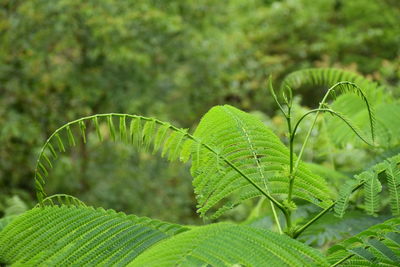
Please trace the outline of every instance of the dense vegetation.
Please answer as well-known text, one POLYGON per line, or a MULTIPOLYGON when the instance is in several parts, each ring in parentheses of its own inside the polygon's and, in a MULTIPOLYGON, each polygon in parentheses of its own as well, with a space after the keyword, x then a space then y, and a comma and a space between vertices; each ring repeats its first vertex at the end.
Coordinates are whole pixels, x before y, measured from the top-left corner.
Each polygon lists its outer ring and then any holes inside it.
POLYGON ((276 265, 372 265, 397 266, 399 259, 400 172, 399 168, 400 108, 398 103, 400 72, 399 27, 400 7, 398 1, 338 0, 231 1, 218 3, 214 1, 74 1, 6 1, 0 3, 0 202, 0 263, 61 265, 66 263, 161 265, 261 265, 267 259, 276 265), (162 221, 127 214, 158 218, 162 221))
MULTIPOLYGON (((324 121, 326 127, 324 134, 329 140, 356 145, 355 139, 362 141, 378 153, 390 149, 399 142, 398 128, 391 123, 399 121, 400 104, 384 93, 382 88, 358 75, 336 69, 307 69, 289 74, 282 83, 282 98, 278 99, 270 79, 269 91, 287 122, 288 147, 261 121, 254 116, 228 105, 214 107, 205 114, 193 133, 154 118, 120 113, 111 113, 88 116, 70 122, 57 129, 43 145, 35 169, 35 183, 38 206, 17 217, 9 215, 2 219, 3 228, 0 234, 0 260, 6 264, 36 265, 105 264, 144 266, 208 265, 217 266, 228 266, 236 264, 247 266, 262 266, 267 262, 275 266, 331 265, 372 266, 379 264, 396 267, 400 262, 400 168, 400 154, 383 159, 353 177, 335 178, 343 182, 336 193, 328 184, 330 174, 326 178, 317 174, 335 172, 319 164, 317 173, 302 161, 302 156, 316 126, 324 121), (62 194, 47 196, 45 188, 49 173, 60 154, 77 144, 77 135, 85 144, 96 136, 100 142, 107 138, 147 151, 159 152, 170 161, 190 162, 194 189, 198 205, 197 210, 201 217, 215 219, 244 202, 251 205, 253 199, 259 199, 252 212, 243 224, 217 223, 193 227, 171 224, 142 217, 129 216, 109 210, 93 209, 73 196, 62 194), (335 228, 338 220, 324 221, 331 210, 341 219, 348 209, 360 219, 367 220, 361 209, 368 216, 391 214, 394 218, 381 222, 330 248, 327 256, 299 241, 303 233, 309 230, 313 239, 323 235, 328 246, 335 238, 326 229, 335 228), (299 111, 294 104, 292 88, 315 85, 324 86, 331 84, 316 108, 299 115, 294 115, 299 111), (276 229, 277 233, 262 228, 266 226, 254 224, 260 217, 269 218, 272 224, 267 228, 276 229), (357 103, 357 99, 365 108, 346 114, 346 107, 357 103), (294 144, 304 131, 300 150, 296 156, 294 144), (326 113, 333 116, 326 121, 320 119, 319 115, 326 113), (312 116, 311 124, 304 126, 305 119, 312 116), (296 214, 301 209, 309 210, 309 214, 296 214), (322 229, 311 229, 317 222, 322 229), (363 89, 356 84, 363 84, 363 89)), ((344 231, 339 237, 349 234, 344 231)), ((302 241, 313 241, 310 237, 302 241)))

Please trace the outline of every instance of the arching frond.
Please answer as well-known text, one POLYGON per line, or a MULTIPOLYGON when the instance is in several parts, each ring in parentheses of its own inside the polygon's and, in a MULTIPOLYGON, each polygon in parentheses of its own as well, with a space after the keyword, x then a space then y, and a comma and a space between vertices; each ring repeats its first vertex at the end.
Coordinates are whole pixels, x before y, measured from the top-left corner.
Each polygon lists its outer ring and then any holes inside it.
POLYGON ((130 266, 197 266, 310 266, 327 266, 324 257, 317 251, 303 244, 284 235, 280 235, 270 231, 244 226, 223 223, 209 225, 196 228, 161 242, 146 251, 133 261, 130 266))
POLYGON ((95 266, 101 264, 105 266, 123 266, 133 261, 139 254, 159 241, 187 230, 188 228, 142 217, 128 216, 122 213, 117 213, 113 210, 95 209, 87 207, 61 206, 47 206, 33 209, 16 218, 0 232, 0 263, 28 266, 77 266, 88 265, 95 266))
MULTIPOLYGON (((199 211, 203 216, 213 207, 219 208, 213 216, 216 217, 226 210, 246 199, 262 195, 254 187, 245 180, 225 162, 220 159, 225 157, 258 185, 274 195, 288 194, 289 177, 289 151, 275 135, 260 121, 251 115, 230 106, 226 105, 212 108, 202 119, 195 132, 194 136, 203 142, 209 144, 214 148, 218 155, 213 155, 204 147, 193 148, 191 173, 194 178, 193 183, 199 204, 199 211)), ((311 173, 302 163, 296 173, 297 177, 294 186, 294 196, 324 207, 330 204, 330 192, 325 182, 322 178, 311 173)))
MULTIPOLYGON (((376 143, 384 147, 392 147, 400 144, 400 128, 395 126, 400 119, 400 106, 383 87, 355 73, 343 70, 331 68, 319 68, 317 69, 306 69, 294 72, 285 77, 281 87, 288 85, 294 89, 305 88, 307 87, 312 89, 322 87, 326 89, 341 81, 347 81, 357 85, 363 92, 365 97, 373 107, 374 129, 376 143)), ((359 127, 363 131, 369 131, 371 127, 371 113, 363 107, 366 103, 362 97, 351 94, 346 94, 338 96, 332 105, 333 109, 345 115, 359 127)), ((336 117, 329 120, 327 125, 332 141, 339 145, 344 145, 350 142, 356 141, 355 137, 336 117)), ((353 92, 353 90, 348 91, 353 92)))
POLYGON ((400 156, 397 155, 373 166, 360 174, 355 176, 355 179, 349 180, 340 188, 339 198, 336 203, 334 209, 337 216, 342 217, 347 208, 349 199, 355 188, 363 186, 364 200, 365 198, 364 207, 366 212, 371 215, 375 215, 381 205, 379 194, 382 190, 382 184, 386 179, 391 200, 390 202, 392 214, 397 216, 400 209, 399 193, 400 183, 400 172, 399 168, 400 160, 400 156))
POLYGON ((294 127, 293 132, 295 135, 297 130, 297 129, 301 122, 309 115, 315 113, 327 113, 341 120, 341 122, 345 124, 358 138, 367 144, 373 146, 373 128, 369 129, 371 130, 371 135, 372 141, 368 140, 369 139, 364 136, 364 133, 360 130, 358 126, 353 123, 347 116, 330 108, 329 109, 329 105, 324 105, 327 107, 323 108, 320 108, 311 110, 305 113, 297 122, 294 127))
MULTIPOLYGON (((396 146, 400 143, 400 129, 396 125, 400 118, 400 105, 395 102, 383 101, 374 103, 375 131, 376 143, 383 147, 388 148, 396 146)), ((340 96, 332 105, 332 107, 348 117, 363 131, 369 131, 369 119, 368 112, 363 107, 363 102, 357 97, 352 95, 340 96)), ((359 143, 352 133, 346 129, 346 128, 338 119, 333 118, 328 121, 327 126, 329 130, 332 141, 339 145, 344 145, 350 142, 355 144, 359 143)))
MULTIPOLYGON (((324 98, 323 102, 329 97, 333 97, 334 101, 339 96, 349 95, 347 93, 352 93, 356 95, 366 107, 365 111, 368 115, 368 123, 373 142, 375 138, 375 115, 369 98, 377 96, 370 95, 373 93, 377 93, 372 89, 376 89, 376 85, 359 75, 341 70, 328 68, 326 69, 306 69, 294 72, 288 75, 284 80, 281 87, 288 87, 296 89, 297 88, 307 86, 313 88, 323 86, 324 90, 328 90, 324 98), (356 83, 360 81, 360 85, 356 83), (349 80, 345 79, 349 77, 349 80)), ((343 111, 334 107, 334 111, 343 111)))
POLYGON ((400 266, 400 236, 399 232, 400 222, 400 218, 396 217, 379 224, 375 225, 364 231, 331 247, 328 251, 328 259, 332 266, 400 266))
POLYGON ((356 73, 340 69, 332 68, 310 68, 293 72, 287 75, 284 79, 282 83, 282 89, 284 86, 288 86, 293 89, 297 89, 307 87, 315 88, 316 87, 323 87, 327 89, 335 84, 339 82, 346 81, 356 84, 364 91, 366 95, 374 101, 377 97, 381 97, 381 91, 384 89, 376 83, 367 79, 361 75, 356 73))
POLYGON ((81 206, 85 207, 86 205, 84 202, 73 196, 65 194, 54 194, 43 199, 42 204, 38 203, 35 207, 39 207, 40 205, 49 206, 61 205, 70 206, 81 206))
POLYGON ((53 161, 57 158, 59 153, 65 152, 68 147, 74 146, 79 138, 86 142, 89 127, 95 130, 100 141, 104 140, 107 136, 113 141, 119 140, 135 146, 150 149, 151 145, 154 151, 162 150, 162 156, 166 157, 171 160, 182 158, 188 159, 187 154, 191 153, 183 150, 183 144, 190 141, 192 137, 188 135, 186 129, 180 129, 169 124, 153 118, 124 114, 111 113, 109 114, 100 114, 86 117, 67 123, 55 131, 48 139, 43 146, 38 159, 35 171, 35 184, 39 201, 42 205, 43 200, 46 196, 43 186, 51 168, 53 168, 53 161), (101 127, 102 125, 108 125, 105 132, 101 127), (119 124, 119 127, 114 126, 119 124))
POLYGON ((400 156, 395 156, 395 157, 391 159, 386 162, 386 167, 385 172, 390 198, 390 202, 392 214, 396 216, 400 216, 400 165, 399 167, 400 160, 400 156))

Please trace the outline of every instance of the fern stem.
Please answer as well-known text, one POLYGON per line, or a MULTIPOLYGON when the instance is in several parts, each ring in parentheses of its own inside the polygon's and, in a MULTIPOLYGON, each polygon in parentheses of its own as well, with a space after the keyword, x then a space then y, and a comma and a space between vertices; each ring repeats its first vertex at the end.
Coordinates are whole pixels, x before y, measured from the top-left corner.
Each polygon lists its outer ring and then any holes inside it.
POLYGON ((346 261, 354 256, 355 256, 355 254, 351 254, 345 257, 333 264, 332 263, 331 267, 339 266, 338 265, 346 261))
MULTIPOLYGON (((296 238, 310 226, 315 222, 329 211, 336 205, 337 201, 335 201, 329 206, 323 210, 314 217, 304 225, 298 230, 294 233, 293 238, 296 238)), ((352 189, 352 193, 353 193, 363 186, 365 182, 366 181, 362 181, 362 182, 352 189)))
MULTIPOLYGON (((290 146, 289 157, 290 168, 289 177, 289 192, 288 196, 289 202, 290 203, 292 196, 292 192, 293 184, 294 180, 292 176, 293 168, 293 140, 292 135, 291 112, 292 105, 291 101, 292 97, 291 94, 291 90, 289 87, 290 96, 290 100, 289 100, 285 97, 287 108, 287 114, 285 111, 279 101, 276 95, 272 85, 272 79, 270 76, 269 81, 269 90, 280 110, 286 119, 287 121, 289 136, 290 143, 289 148, 290 146)), ((285 207, 283 207, 282 211, 285 217, 286 223, 286 227, 287 229, 291 228, 291 210, 285 207)), ((279 229, 280 227, 279 222, 279 221, 273 209, 275 220, 279 226, 279 229)), ((280 233, 282 230, 280 229, 280 233)))
POLYGON ((269 201, 274 218, 275 221, 279 232, 281 234, 283 234, 283 231, 280 223, 279 218, 277 214, 273 203, 271 202, 273 201, 269 201))

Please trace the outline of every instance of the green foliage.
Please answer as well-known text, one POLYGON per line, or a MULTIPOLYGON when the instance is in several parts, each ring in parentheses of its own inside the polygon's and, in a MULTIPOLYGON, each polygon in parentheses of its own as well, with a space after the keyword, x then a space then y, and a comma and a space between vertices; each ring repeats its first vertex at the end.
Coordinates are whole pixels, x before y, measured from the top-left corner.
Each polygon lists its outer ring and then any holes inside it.
MULTIPOLYGON (((335 214, 328 214, 308 228, 298 239, 306 244, 325 250, 333 244, 337 243, 345 238, 349 238, 370 227, 376 224, 381 223, 389 217, 387 216, 374 217, 364 213, 365 212, 356 210, 354 211, 348 211, 341 219, 333 215, 335 214)), ((301 217, 304 220, 316 215, 312 213, 305 218, 305 216, 301 217)))
MULTIPOLYGON (((399 9, 396 1, 362 0, 345 1, 341 0, 297 0, 268 1, 262 0, 247 1, 235 0, 226 2, 204 1, 155 1, 141 0, 126 2, 112 0, 82 1, 74 0, 34 1, 4 0, 0 5, 0 116, 0 191, 7 196, 18 195, 26 201, 31 202, 34 185, 25 183, 25 178, 33 175, 34 158, 42 143, 61 123, 79 117, 102 112, 124 112, 156 117, 182 127, 191 127, 194 121, 215 104, 229 103, 244 110, 260 110, 271 115, 275 107, 271 98, 265 98, 262 88, 267 75, 272 74, 279 80, 292 71, 308 67, 336 67, 359 72, 380 83, 393 92, 399 83, 398 26, 399 9)), ((103 148, 95 142, 83 147, 78 141, 74 150, 60 159, 55 175, 59 181, 73 180, 74 186, 63 182, 51 184, 53 192, 66 191, 94 204, 123 209, 129 211, 141 212, 141 207, 148 206, 148 211, 158 213, 158 203, 137 203, 143 197, 127 202, 124 184, 127 178, 139 173, 131 195, 137 195, 155 188, 159 191, 177 180, 175 173, 189 181, 189 176, 185 169, 174 165, 168 170, 165 163, 154 163, 150 176, 147 157, 131 153, 122 146, 113 146, 112 156, 108 144, 103 148), (104 173, 113 174, 115 181, 113 185, 103 183, 101 190, 95 181, 104 181, 104 173), (105 163, 110 155, 115 158, 129 157, 136 163, 131 167, 122 160, 105 163), (152 186, 148 181, 154 176, 165 178, 152 186), (105 192, 121 192, 111 198, 105 192)), ((178 210, 189 209, 183 203, 191 203, 190 186, 186 181, 179 190, 184 197, 176 199, 160 195, 178 210)), ((394 120, 376 120, 382 130, 399 131, 394 125, 398 118, 394 120)), ((398 142, 396 134, 386 134, 381 144, 398 142)), ((314 102, 315 96, 308 91, 302 94, 303 98, 314 102)), ((393 105, 384 113, 399 114, 393 105)), ((332 126, 337 135, 348 132, 332 126)), ((189 214, 183 213, 181 219, 189 214)))
POLYGON ((76 135, 80 136, 86 143, 86 131, 81 130, 88 128, 87 124, 91 121, 92 125, 95 130, 100 141, 102 141, 103 137, 100 127, 100 121, 105 120, 108 126, 107 131, 114 142, 119 136, 119 141, 139 147, 143 145, 148 148, 154 137, 153 151, 162 150, 162 155, 171 160, 177 159, 181 154, 184 142, 193 137, 187 134, 185 130, 177 128, 167 123, 155 119, 132 115, 111 113, 109 114, 103 114, 86 117, 68 123, 56 130, 48 139, 42 149, 36 165, 35 176, 35 183, 38 195, 37 194, 40 204, 46 195, 43 188, 46 179, 49 173, 49 169, 53 168, 52 161, 58 157, 58 153, 65 152, 67 147, 73 147, 76 143, 76 135), (114 124, 113 119, 119 119, 119 127, 117 130, 114 124), (72 127, 78 128, 75 134, 71 131, 72 127), (55 151, 57 146, 59 152, 55 151), (126 124, 130 124, 128 129, 126 124), (66 138, 68 142, 64 141, 66 138))
POLYGON ((22 265, 80 265, 84 264, 95 265, 99 264, 112 265, 125 265, 131 262, 135 257, 154 244, 161 240, 189 229, 181 226, 132 215, 128 216, 122 213, 118 213, 112 210, 96 209, 84 207, 51 206, 53 207, 35 208, 18 217, 0 233, 0 263, 22 265))
MULTIPOLYGON (((347 181, 339 191, 337 200, 333 201, 333 193, 323 178, 311 172, 301 160, 303 153, 320 113, 328 112, 342 119, 357 136, 362 139, 356 128, 338 113, 328 107, 327 98, 337 90, 344 96, 356 92, 365 105, 368 113, 371 135, 374 140, 373 114, 369 101, 362 90, 355 83, 339 81, 329 88, 319 104, 319 108, 305 112, 296 122, 292 121, 293 96, 290 87, 283 96, 284 104, 280 104, 270 83, 270 91, 287 121, 289 133, 289 150, 269 128, 254 116, 228 105, 214 107, 204 115, 193 134, 158 119, 134 115, 115 113, 93 115, 69 122, 56 130, 46 141, 40 152, 35 171, 36 192, 39 202, 37 207, 17 217, 4 218, 1 222, 0 243, 2 263, 37 265, 110 264, 146 266, 195 265, 263 265, 266 258, 272 265, 312 265, 321 266, 328 265, 323 256, 306 245, 294 240, 303 234, 301 239, 309 243, 329 244, 347 235, 342 232, 337 235, 323 229, 328 226, 330 230, 342 231, 354 222, 345 220, 332 226, 338 218, 319 220, 333 208, 337 216, 342 217, 351 202, 353 193, 357 191, 363 193, 364 201, 362 207, 368 215, 377 216, 386 205, 380 198, 383 187, 381 180, 386 177, 384 185, 388 187, 392 214, 397 216, 399 209, 399 155, 388 158, 349 180, 337 173, 330 177, 347 181), (75 197, 65 194, 58 194, 46 197, 45 186, 56 159, 80 142, 84 145, 90 140, 96 135, 99 143, 109 139, 134 147, 139 151, 158 152, 170 161, 190 162, 194 189, 198 203, 198 212, 205 218, 211 211, 214 219, 230 209, 258 196, 259 202, 246 223, 255 222, 266 198, 271 206, 268 213, 273 219, 280 234, 254 227, 223 223, 190 228, 103 210, 94 210, 75 197), (308 115, 316 114, 309 127, 297 157, 293 149, 297 131, 308 115), (315 205, 321 211, 313 210, 304 220, 299 215, 304 202, 315 205), (282 214, 285 220, 285 237, 281 223, 282 214), (316 235, 310 239, 310 231, 316 235)), ((394 253, 395 245, 388 244, 371 227, 369 231, 363 232, 330 249, 329 261, 335 266, 342 263, 353 264, 361 258, 373 263, 380 261, 388 264, 397 263, 399 256, 394 253), (354 246, 364 241, 369 245, 354 246), (367 241, 361 239, 368 236, 367 241)), ((341 77, 342 72, 335 70, 309 70, 296 74, 300 77, 311 76, 310 81, 316 84, 329 80, 332 75, 341 77)), ((397 240, 397 234, 393 229, 399 223, 394 219, 375 227, 379 230, 392 226, 389 239, 397 240)), ((328 170, 314 167, 320 173, 324 174, 328 170)))
POLYGON ((195 228, 191 230, 173 237, 157 244, 139 256, 130 266, 202 266, 206 265, 215 266, 263 266, 267 261, 269 265, 277 266, 328 266, 323 256, 317 251, 310 248, 299 242, 282 235, 265 230, 255 228, 224 223, 220 223, 195 228))
POLYGON ((400 262, 400 253, 399 249, 400 243, 400 236, 398 232, 400 224, 400 218, 397 217, 373 226, 352 237, 341 242, 329 249, 328 254, 329 254, 328 261, 334 266, 341 264, 341 266, 397 266, 400 262))
POLYGON ((360 174, 355 176, 355 178, 347 181, 339 190, 339 197, 335 206, 335 212, 337 216, 342 217, 347 209, 350 197, 353 192, 359 188, 363 187, 363 191, 365 200, 364 204, 364 208, 367 213, 371 215, 375 215, 379 211, 381 203, 380 198, 380 193, 382 190, 381 180, 386 180, 390 198, 390 204, 393 216, 398 216, 399 204, 400 204, 398 196, 400 173, 399 168, 400 158, 398 154, 396 156, 389 158, 384 161, 373 166, 368 170, 365 171, 360 174))
POLYGON ((317 251, 287 237, 269 231, 231 224, 216 224, 189 229, 181 226, 119 213, 112 210, 95 209, 88 207, 80 207, 54 206, 33 209, 19 217, 0 234, 0 258, 3 263, 21 265, 80 265, 84 264, 97 265, 168 266, 179 264, 194 266, 208 264, 222 266, 229 266, 233 264, 242 264, 248 266, 257 266, 264 263, 266 259, 275 264, 289 266, 317 265, 322 266, 327 265, 322 255, 317 251))
POLYGON ((386 163, 385 175, 387 179, 388 191, 389 189, 391 203, 390 201, 392 215, 399 216, 400 216, 400 179, 399 156, 394 157, 396 158, 389 159, 386 163))
MULTIPOLYGON (((92 205, 181 223, 200 224, 195 207, 196 198, 200 214, 214 219, 240 221, 247 217, 259 227, 275 230, 325 250, 334 243, 392 215, 400 216, 400 182, 398 157, 400 141, 400 104, 393 96, 399 96, 399 2, 392 0, 315 0, 187 1, 138 0, 133 1, 99 0, 34 0, 30 1, 5 0, 0 3, 0 212, 0 236, 18 215, 34 205, 34 186, 40 202, 34 210, 38 219, 52 208, 89 210, 92 205), (276 106, 273 98, 264 90, 265 78, 272 73, 285 94, 282 117, 273 115, 276 106), (63 122, 82 116, 88 116, 60 127, 42 149, 41 143, 63 122), (327 88, 336 87, 318 109, 312 109, 327 88), (226 104, 209 110, 197 128, 193 122, 213 106, 226 104), (347 211, 343 219, 328 213, 333 209, 340 215, 347 211), (293 96, 285 85, 289 85, 297 93, 293 96), (355 213, 363 222, 356 226, 355 213), (253 112, 259 120, 239 109, 253 112), (35 185, 26 179, 35 175, 35 185), (35 168, 33 158, 40 155, 35 168), (193 135, 183 128, 193 128, 193 135), (107 114, 89 116, 101 112, 107 114)), ((251 252, 256 249, 251 244, 239 251, 250 255, 240 256, 234 238, 223 238, 226 231, 242 238, 243 243, 271 238, 286 244, 285 238, 265 230, 254 232, 236 225, 218 224, 204 227, 219 232, 213 240, 233 241, 229 251, 220 246, 221 255, 214 257, 200 246, 195 251, 197 256, 209 255, 201 263, 234 265, 250 263, 263 266, 251 252)), ((348 248, 357 254, 342 264, 374 265, 379 258, 381 265, 395 263, 395 258, 380 242, 396 252, 397 247, 387 241, 373 238, 369 248, 348 248)), ((288 254, 282 260, 297 259, 305 265, 320 261, 318 257, 301 256, 277 243, 277 247, 288 254)), ((201 227, 182 233, 212 248, 201 227)), ((158 249, 176 237, 155 244, 157 254, 169 253, 158 249)), ((274 259, 274 254, 257 248, 265 259, 274 259)), ((189 256, 178 259, 193 265, 199 261, 189 256)), ((38 252, 38 256, 19 260, 33 263, 44 255, 38 252)), ((21 240, 36 252, 44 246, 35 246, 21 240)), ((186 255, 187 250, 181 245, 178 255, 186 255)), ((58 243, 46 245, 45 251, 58 243)))
MULTIPOLYGON (((252 116, 230 106, 219 106, 211 109, 202 119, 193 135, 213 147, 218 152, 218 156, 225 158, 231 162, 242 172, 253 180, 257 185, 273 195, 288 195, 288 183, 289 151, 273 133, 262 123, 252 116)), ((235 199, 231 198, 219 205, 219 210, 216 215, 247 199, 261 195, 259 190, 242 178, 240 173, 232 169, 230 165, 213 156, 207 149, 203 148, 193 153, 192 166, 191 172, 194 178, 193 182, 200 206, 199 211, 203 214, 227 197, 233 195, 235 199)), ((294 186, 294 196, 298 197, 320 206, 325 207, 330 204, 330 192, 323 178, 313 174, 301 163, 294 186)))
MULTIPOLYGON (((353 72, 334 68, 311 68, 296 71, 291 73, 284 78, 282 82, 282 87, 287 86, 291 88, 300 90, 305 89, 312 90, 316 87, 324 88, 328 88, 339 82, 344 81, 350 82, 357 85, 357 87, 352 88, 349 86, 342 89, 352 89, 358 93, 365 100, 364 94, 371 98, 371 101, 376 101, 376 97, 383 97, 382 94, 383 88, 378 84, 365 78, 363 76, 353 72)), ((344 84, 345 86, 351 84, 344 84)))
MULTIPOLYGON (((338 69, 327 68, 323 69, 307 69, 294 72, 288 75, 283 81, 282 86, 290 86, 291 88, 303 90, 304 87, 310 90, 318 90, 328 88, 339 82, 344 81, 351 82, 342 88, 346 90, 353 89, 352 91, 359 96, 360 100, 354 95, 348 94, 337 97, 331 107, 335 110, 343 114, 359 128, 364 131, 371 129, 375 129, 376 143, 380 146, 387 148, 395 147, 399 144, 398 135, 399 137, 398 127, 394 127, 394 122, 398 121, 400 112, 398 102, 385 93, 384 88, 376 83, 367 79, 362 76, 355 73, 338 69), (357 90, 350 88, 349 84, 357 84, 357 90), (364 103, 368 106, 367 110, 363 109, 364 103)), ((356 142, 351 132, 345 130, 345 125, 338 119, 333 118, 328 121, 327 128, 333 142, 343 145, 356 142)))

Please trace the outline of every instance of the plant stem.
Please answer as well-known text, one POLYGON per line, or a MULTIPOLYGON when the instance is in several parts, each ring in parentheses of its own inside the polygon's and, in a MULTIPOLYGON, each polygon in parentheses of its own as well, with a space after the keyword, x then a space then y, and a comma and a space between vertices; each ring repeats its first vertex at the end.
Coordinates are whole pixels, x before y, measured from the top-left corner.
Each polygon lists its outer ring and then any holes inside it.
MULTIPOLYGON (((292 200, 292 196, 294 180, 293 172, 294 154, 293 148, 294 140, 294 133, 292 132, 291 117, 291 108, 288 108, 288 116, 286 117, 288 126, 289 138, 289 183, 288 198, 288 202, 289 204, 292 200)), ((286 219, 286 225, 288 231, 291 227, 291 210, 287 209, 287 216, 285 213, 286 219)))
POLYGON ((338 265, 351 258, 356 254, 351 254, 347 256, 338 261, 332 265, 330 266, 333 267, 338 266, 338 265))
POLYGON ((283 234, 282 228, 280 224, 279 217, 278 217, 274 206, 272 202, 270 200, 269 203, 270 203, 274 218, 275 221, 277 225, 279 233, 282 234, 283 234))
MULTIPOLYGON (((333 208, 337 202, 338 201, 335 201, 329 206, 323 210, 314 217, 304 225, 298 230, 294 233, 293 238, 296 238, 310 226, 320 218, 333 208)), ((363 186, 365 182, 366 181, 363 181, 354 188, 353 187, 352 193, 353 193, 363 186)))
POLYGON ((324 215, 330 210, 333 208, 336 203, 336 201, 329 206, 316 215, 316 216, 309 221, 298 230, 297 230, 293 236, 293 238, 297 238, 300 234, 310 226, 316 221, 324 215))

